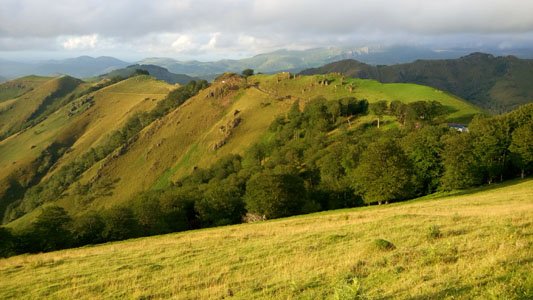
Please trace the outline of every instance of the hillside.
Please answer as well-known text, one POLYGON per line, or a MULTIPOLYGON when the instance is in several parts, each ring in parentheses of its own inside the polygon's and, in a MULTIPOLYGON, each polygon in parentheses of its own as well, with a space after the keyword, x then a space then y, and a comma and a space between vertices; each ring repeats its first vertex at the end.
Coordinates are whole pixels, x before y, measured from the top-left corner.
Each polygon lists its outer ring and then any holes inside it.
POLYGON ((105 78, 112 78, 116 76, 126 78, 131 76, 138 70, 143 70, 148 72, 152 76, 159 80, 165 81, 170 84, 175 84, 177 83, 182 84, 186 84, 195 79, 197 79, 183 74, 175 74, 170 72, 165 68, 154 65, 136 64, 120 69, 114 70, 106 74, 98 76, 100 79, 105 78))
POLYGON ((338 72, 351 77, 373 79, 387 83, 396 82, 413 83, 431 86, 454 94, 472 103, 495 113, 509 111, 518 106, 533 101, 533 88, 530 83, 533 79, 533 59, 520 59, 512 56, 502 57, 495 57, 488 54, 474 53, 457 59, 437 60, 420 60, 410 63, 386 66, 382 65, 373 66, 352 60, 345 60, 329 64, 319 68, 304 70, 301 74, 325 74, 333 72, 338 72))
POLYGON ((351 299, 355 298, 438 299, 446 298, 463 299, 481 298, 514 299, 531 299, 533 295, 532 257, 533 181, 529 179, 446 195, 434 195, 428 198, 397 204, 341 210, 250 224, 223 227, 145 238, 36 255, 25 255, 0 260, 0 298, 34 299, 39 298, 81 299, 102 298, 148 298, 219 299, 229 297, 237 299, 351 299), (395 246, 388 249, 377 247, 376 239, 385 239, 395 246))
MULTIPOLYGON (((124 125, 128 118, 133 114, 150 110, 175 87, 147 76, 137 76, 94 91, 90 93, 82 92, 74 97, 51 113, 38 123, 19 133, 0 141, 0 167, 3 171, 0 175, 0 196, 7 196, 0 204, 0 211, 3 215, 6 206, 14 200, 9 198, 9 194, 17 194, 12 189, 17 186, 9 183, 10 175, 18 179, 18 185, 31 186, 37 183, 43 178, 52 174, 63 166, 70 163, 79 156, 87 152, 91 147, 95 147, 105 142, 110 132, 124 125)), ((38 88, 21 96, 28 97, 30 93, 37 92, 38 88)), ((65 77, 50 79, 52 83, 65 77)), ((27 98, 35 101, 40 98, 27 98)), ((42 85, 46 86, 49 82, 42 85)))
MULTIPOLYGON (((411 84, 381 84, 375 81, 343 78, 337 75, 295 77, 282 73, 274 75, 256 75, 246 80, 238 76, 229 75, 223 77, 175 110, 151 123, 116 153, 92 165, 76 179, 56 202, 74 214, 79 214, 89 210, 100 210, 130 201, 131 197, 143 191, 168 187, 197 168, 206 168, 228 154, 243 154, 248 147, 264 138, 268 128, 276 117, 286 113, 295 101, 301 101, 302 105, 320 95, 332 100, 350 96, 367 100, 372 103, 381 100, 397 100, 408 103, 420 100, 436 100, 448 109, 447 120, 454 122, 468 122, 474 114, 479 113, 478 109, 455 97, 432 88, 411 84), (80 186, 103 187, 97 197, 81 200, 71 195, 77 195, 80 186), (328 79, 329 85, 318 84, 328 79), (144 173, 137 170, 149 170, 144 173)), ((5 176, 17 170, 21 160, 30 163, 30 159, 22 160, 21 155, 35 159, 64 128, 83 128, 82 132, 72 129, 76 134, 75 142, 64 154, 57 158, 58 162, 51 170, 43 175, 45 181, 62 166, 66 166, 74 158, 89 152, 90 148, 106 138, 105 134, 119 128, 133 112, 147 109, 148 107, 133 109, 121 102, 128 100, 131 105, 154 105, 151 99, 161 99, 167 94, 168 86, 145 79, 141 84, 137 83, 126 91, 121 89, 141 77, 135 77, 95 93, 93 97, 97 104, 101 102, 103 106, 96 105, 73 120, 58 119, 62 114, 57 114, 43 122, 43 127, 62 125, 47 133, 44 144, 30 138, 32 130, 0 143, 0 150, 13 154, 3 156, 0 165, 8 170, 5 176), (127 113, 116 119, 115 112, 127 113), (25 153, 35 145, 30 157, 25 153), (98 108, 114 114, 98 112, 98 108), (92 123, 103 116, 107 116, 96 123, 92 123), (146 91, 156 88, 152 93, 146 91)), ((37 199, 27 196, 18 206, 26 213, 34 210, 37 199)), ((10 225, 18 228, 30 222, 35 214, 28 214, 10 225)), ((373 118, 362 118, 360 125, 373 123, 373 118)), ((69 113, 66 107, 63 114, 69 113)))
POLYGON ((72 98, 67 97, 71 94, 84 88, 81 80, 68 76, 64 76, 56 78, 34 77, 28 77, 0 84, 0 140, 21 130, 39 122, 58 108, 67 104, 72 98), (5 99, 9 97, 14 97, 10 99, 5 99))

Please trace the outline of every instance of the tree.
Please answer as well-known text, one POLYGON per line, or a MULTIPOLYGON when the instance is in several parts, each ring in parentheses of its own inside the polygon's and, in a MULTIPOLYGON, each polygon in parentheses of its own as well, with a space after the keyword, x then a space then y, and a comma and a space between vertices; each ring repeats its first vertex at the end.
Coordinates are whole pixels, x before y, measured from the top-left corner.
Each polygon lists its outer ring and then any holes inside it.
POLYGON ((160 201, 162 191, 149 191, 138 196, 132 203, 132 210, 136 220, 139 225, 143 235, 150 235, 161 234, 171 232, 166 222, 160 201))
POLYGON ((72 233, 73 239, 75 244, 79 246, 90 244, 100 243, 103 241, 102 234, 105 224, 101 215, 95 212, 88 212, 74 219, 72 223, 72 233))
POLYGON ((248 69, 250 68, 246 69, 242 71, 242 74, 244 77, 248 77, 254 75, 254 70, 252 69, 248 69))
POLYGON ((241 192, 237 187, 221 182, 214 182, 207 185, 203 197, 195 203, 195 208, 201 222, 205 227, 225 225, 238 223, 241 221, 245 211, 243 202, 241 198, 241 192))
POLYGON ((51 206, 47 206, 42 209, 41 213, 31 225, 31 231, 36 239, 37 245, 36 249, 39 251, 50 251, 65 248, 71 243, 71 236, 67 226, 70 223, 71 219, 65 210, 61 207, 53 205, 51 206))
POLYGON ((471 123, 469 127, 472 139, 474 153, 479 164, 479 171, 481 171, 489 184, 493 182, 497 178, 503 181, 503 174, 508 164, 510 157, 508 151, 511 141, 511 129, 508 121, 505 117, 499 116, 487 118, 476 116, 471 123))
POLYGON ((408 157, 404 153, 395 140, 390 138, 383 138, 370 144, 366 150, 362 153, 359 164, 352 174, 353 186, 356 192, 361 194, 365 203, 377 203, 379 204, 393 200, 403 199, 411 195, 412 185, 412 175, 408 157))
POLYGON ((370 104, 369 107, 373 114, 377 116, 377 128, 381 127, 380 126, 380 120, 381 118, 385 113, 387 109, 387 101, 383 100, 373 103, 370 104))
POLYGON ((7 228, 1 227, 0 228, 0 258, 10 256, 14 254, 14 238, 12 234, 7 228))
POLYGON ((532 169, 533 165, 533 120, 530 120, 529 122, 519 127, 513 132, 512 137, 512 142, 509 148, 513 156, 513 160, 520 169, 521 171, 521 178, 523 179, 527 171, 532 169))
POLYGON ((445 145, 442 153, 442 157, 444 166, 444 172, 441 181, 441 185, 444 190, 462 189, 481 184, 482 178, 479 169, 479 165, 474 152, 474 147, 469 133, 458 133, 455 132, 450 135, 445 137, 444 141, 445 145))
POLYGON ((264 216, 269 219, 294 215, 300 213, 306 201, 306 192, 303 180, 297 176, 289 174, 273 174, 264 172, 252 176, 246 185, 246 192, 244 198, 248 212, 264 216))
POLYGON ((444 143, 441 138, 448 132, 448 128, 442 127, 429 126, 417 131, 413 131, 402 140, 402 146, 410 160, 412 164, 413 170, 415 177, 415 187, 419 195, 435 193, 440 185, 440 180, 444 171, 441 154, 444 148, 444 143))
POLYGON ((102 216, 105 224, 102 234, 105 241, 113 241, 122 240, 134 237, 139 236, 140 230, 139 225, 134 217, 131 209, 124 207, 115 207, 103 212, 102 216))

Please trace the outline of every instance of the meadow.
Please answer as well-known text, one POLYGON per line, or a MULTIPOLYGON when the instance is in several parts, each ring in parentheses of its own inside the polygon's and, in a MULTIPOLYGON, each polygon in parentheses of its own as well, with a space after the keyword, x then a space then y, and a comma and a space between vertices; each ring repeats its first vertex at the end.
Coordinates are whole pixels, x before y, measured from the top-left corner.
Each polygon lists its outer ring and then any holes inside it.
POLYGON ((407 202, 325 212, 263 222, 191 231, 34 255, 23 255, 0 260, 0 299, 36 299, 155 299, 166 298, 189 299, 391 299, 473 299, 531 299, 533 295, 533 180, 527 179, 445 194, 435 194, 407 202))

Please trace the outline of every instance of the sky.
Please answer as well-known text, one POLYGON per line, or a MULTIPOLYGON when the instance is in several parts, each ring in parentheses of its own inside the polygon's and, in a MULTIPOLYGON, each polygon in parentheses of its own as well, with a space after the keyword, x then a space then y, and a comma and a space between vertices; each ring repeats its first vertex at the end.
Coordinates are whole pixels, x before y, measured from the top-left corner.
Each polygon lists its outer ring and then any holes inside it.
POLYGON ((501 49, 512 48, 533 48, 533 0, 288 0, 0 0, 0 59, 41 59, 75 57, 81 55, 101 56, 107 55, 131 61, 149 57, 168 57, 184 60, 196 59, 205 61, 226 58, 241 58, 278 49, 300 50, 318 47, 350 47, 400 45, 417 45, 436 49, 494 47, 501 49))

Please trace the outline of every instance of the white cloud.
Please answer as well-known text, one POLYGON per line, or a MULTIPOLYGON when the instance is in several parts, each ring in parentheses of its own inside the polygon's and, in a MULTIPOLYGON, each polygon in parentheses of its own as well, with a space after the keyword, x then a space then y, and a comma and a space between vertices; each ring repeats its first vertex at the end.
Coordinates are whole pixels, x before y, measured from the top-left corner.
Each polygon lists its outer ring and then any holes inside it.
POLYGON ((67 50, 81 50, 92 49, 96 48, 99 39, 97 34, 93 34, 89 35, 85 35, 81 36, 69 37, 64 38, 64 37, 60 38, 60 40, 65 40, 61 42, 62 47, 67 50))
POLYGON ((194 46, 193 42, 190 36, 184 35, 180 35, 171 45, 172 49, 176 50, 179 54, 179 52, 183 52, 191 50, 194 46))

